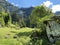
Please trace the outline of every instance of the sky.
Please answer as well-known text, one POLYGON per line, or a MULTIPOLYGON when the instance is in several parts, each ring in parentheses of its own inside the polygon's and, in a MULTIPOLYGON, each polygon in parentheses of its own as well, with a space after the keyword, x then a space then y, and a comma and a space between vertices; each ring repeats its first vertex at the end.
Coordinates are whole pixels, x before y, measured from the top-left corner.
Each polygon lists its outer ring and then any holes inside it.
POLYGON ((31 7, 40 6, 42 4, 43 4, 47 7, 52 9, 52 12, 56 13, 54 12, 59 11, 60 11, 60 0, 5 0, 12 4, 21 8, 22 7, 27 8, 33 6, 31 7))

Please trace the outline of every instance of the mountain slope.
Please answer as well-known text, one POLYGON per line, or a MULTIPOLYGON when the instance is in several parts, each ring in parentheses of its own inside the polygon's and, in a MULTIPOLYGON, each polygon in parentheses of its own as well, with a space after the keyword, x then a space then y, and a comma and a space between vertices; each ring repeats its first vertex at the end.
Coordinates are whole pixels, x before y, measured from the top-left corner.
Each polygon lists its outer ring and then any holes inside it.
POLYGON ((5 0, 0 0, 0 6, 1 8, 0 9, 3 7, 5 11, 9 11, 12 19, 12 23, 16 24, 14 23, 18 22, 20 26, 20 24, 21 24, 25 25, 22 23, 24 23, 28 24, 29 22, 29 16, 31 13, 33 9, 34 11, 34 7, 24 8, 19 8, 13 5, 5 0))
POLYGON ((5 0, 0 0, 0 6, 2 6, 6 11, 7 9, 11 12, 19 9, 18 7, 14 6, 5 0))
POLYGON ((21 15, 27 16, 31 14, 31 13, 34 8, 35 7, 25 8, 19 8, 13 5, 5 0, 0 0, 0 6, 2 6, 5 10, 9 10, 11 12, 15 12, 21 15))
POLYGON ((60 15, 60 11, 58 11, 54 14, 56 15, 60 15))
POLYGON ((31 7, 29 8, 20 8, 20 15, 21 13, 24 17, 28 17, 31 13, 34 8, 35 7, 31 7))

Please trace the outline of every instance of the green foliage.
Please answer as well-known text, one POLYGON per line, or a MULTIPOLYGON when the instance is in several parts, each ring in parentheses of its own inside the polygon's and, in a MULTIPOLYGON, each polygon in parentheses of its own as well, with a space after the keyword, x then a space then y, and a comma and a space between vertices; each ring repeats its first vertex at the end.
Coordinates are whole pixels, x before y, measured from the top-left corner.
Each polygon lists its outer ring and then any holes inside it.
POLYGON ((17 22, 19 21, 19 17, 16 12, 13 12, 11 18, 12 16, 12 23, 17 22))
POLYGON ((16 12, 13 12, 11 18, 12 16, 12 24, 16 25, 16 24, 21 27, 25 27, 25 22, 24 17, 20 15, 16 12))
POLYGON ((55 44, 58 45, 60 45, 60 40, 57 40, 55 44))
POLYGON ((18 23, 20 27, 26 27, 26 24, 24 18, 23 17, 21 18, 20 19, 18 23))
POLYGON ((11 17, 9 11, 4 9, 3 7, 0 7, 1 10, 0 15, 0 25, 5 26, 3 25, 8 25, 8 22, 12 23, 11 22, 11 17))
POLYGON ((30 16, 30 21, 31 27, 36 27, 41 28, 39 27, 44 27, 43 21, 44 22, 46 20, 52 19, 50 18, 54 15, 51 10, 52 9, 50 9, 43 5, 42 5, 40 6, 35 7, 35 8, 32 12, 30 16))
POLYGON ((11 19, 10 20, 10 16, 9 13, 2 12, 3 17, 5 25, 8 25, 8 21, 9 23, 11 19))

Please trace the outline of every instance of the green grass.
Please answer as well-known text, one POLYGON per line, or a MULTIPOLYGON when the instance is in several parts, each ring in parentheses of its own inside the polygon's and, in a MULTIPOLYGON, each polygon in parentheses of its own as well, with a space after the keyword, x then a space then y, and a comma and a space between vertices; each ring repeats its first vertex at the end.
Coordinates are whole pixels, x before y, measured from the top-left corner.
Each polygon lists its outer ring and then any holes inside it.
MULTIPOLYGON (((38 38, 40 39, 35 42, 33 41, 31 42, 30 40, 32 39, 30 37, 34 29, 35 28, 29 28, 25 27, 27 28, 22 28, 18 29, 14 28, 3 27, 3 29, 1 26, 0 31, 0 45, 34 45, 34 44, 38 45, 53 45, 49 43, 47 39, 43 38, 38 38), (31 43, 35 43, 33 44, 31 43)), ((55 44, 57 45, 57 43, 55 44)), ((59 44, 59 43, 58 42, 58 44, 59 44)))
POLYGON ((16 28, 11 28, 3 27, 5 28, 0 28, 0 45, 28 45, 26 44, 30 41, 30 37, 29 36, 33 33, 31 32, 35 29, 29 28, 25 27, 27 28, 14 29, 16 28))

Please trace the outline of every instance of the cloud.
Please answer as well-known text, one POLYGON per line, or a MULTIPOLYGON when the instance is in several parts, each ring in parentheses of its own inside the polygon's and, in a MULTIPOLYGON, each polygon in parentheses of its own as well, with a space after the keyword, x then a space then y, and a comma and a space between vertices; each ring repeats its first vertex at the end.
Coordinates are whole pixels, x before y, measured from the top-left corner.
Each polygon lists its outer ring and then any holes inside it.
POLYGON ((54 12, 59 11, 60 11, 60 5, 53 5, 52 8, 52 12, 56 13, 54 12))
POLYGON ((47 7, 51 6, 52 12, 54 13, 58 11, 60 11, 60 4, 55 5, 54 6, 52 2, 49 1, 51 0, 48 0, 42 3, 47 7))
POLYGON ((15 4, 15 6, 18 6, 18 4, 15 4))
POLYGON ((18 6, 18 4, 12 3, 11 2, 12 5, 17 6, 18 6))
POLYGON ((8 0, 6 0, 6 1, 7 1, 8 0))
POLYGON ((53 3, 49 1, 44 2, 43 3, 46 7, 50 7, 48 6, 53 5, 53 3))
POLYGON ((10 4, 14 5, 16 4, 12 3, 10 4))

